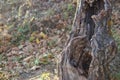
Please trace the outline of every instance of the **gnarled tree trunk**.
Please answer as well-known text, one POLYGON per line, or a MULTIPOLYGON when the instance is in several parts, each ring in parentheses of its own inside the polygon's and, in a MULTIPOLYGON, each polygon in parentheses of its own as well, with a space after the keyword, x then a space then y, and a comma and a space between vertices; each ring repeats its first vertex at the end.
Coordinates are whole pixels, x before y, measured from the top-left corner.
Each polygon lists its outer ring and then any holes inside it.
POLYGON ((111 73, 110 65, 112 64, 112 60, 113 60, 117 52, 117 48, 115 42, 110 33, 110 18, 112 10, 111 0, 81 0, 78 2, 80 2, 77 8, 76 13, 73 24, 73 28, 72 30, 69 38, 62 53, 62 58, 59 66, 60 72, 59 70, 60 80, 113 80, 111 73))

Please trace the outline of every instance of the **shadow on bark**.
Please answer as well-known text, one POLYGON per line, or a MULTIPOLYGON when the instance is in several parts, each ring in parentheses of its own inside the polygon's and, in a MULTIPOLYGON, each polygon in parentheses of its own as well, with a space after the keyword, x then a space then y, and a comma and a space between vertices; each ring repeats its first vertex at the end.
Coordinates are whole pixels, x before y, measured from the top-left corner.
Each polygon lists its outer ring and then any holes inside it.
POLYGON ((111 34, 110 27, 111 25, 109 24, 110 18, 112 11, 112 1, 108 0, 82 0, 78 1, 80 2, 76 10, 75 18, 74 19, 73 24, 73 28, 70 34, 70 36, 68 40, 62 53, 60 65, 59 63, 59 72, 60 80, 115 80, 112 76, 111 72, 111 68, 110 66, 115 57, 115 56, 117 53, 117 47, 115 42, 111 34))

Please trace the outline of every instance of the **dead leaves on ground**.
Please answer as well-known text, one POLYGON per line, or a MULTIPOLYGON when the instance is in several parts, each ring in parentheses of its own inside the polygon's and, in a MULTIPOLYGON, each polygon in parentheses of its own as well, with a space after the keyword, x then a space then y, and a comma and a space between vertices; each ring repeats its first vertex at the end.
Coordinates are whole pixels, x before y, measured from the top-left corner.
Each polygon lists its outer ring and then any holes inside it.
POLYGON ((34 77, 28 80, 52 80, 50 79, 55 80, 59 80, 58 76, 56 75, 52 76, 54 75, 49 72, 43 72, 41 75, 34 77))
MULTIPOLYGON (((29 73, 31 71, 43 70, 44 68, 42 67, 41 69, 41 66, 45 66, 53 64, 52 65, 52 66, 56 64, 55 55, 59 54, 60 53, 64 43, 63 43, 66 39, 62 42, 61 42, 63 38, 60 38, 64 35, 66 35, 67 31, 65 31, 65 30, 68 25, 69 22, 69 26, 70 25, 72 21, 71 19, 72 18, 65 14, 68 14, 72 12, 65 12, 66 8, 67 9, 65 5, 67 3, 60 2, 60 4, 57 3, 53 4, 53 2, 48 2, 44 0, 30 0, 22 1, 24 2, 18 0, 19 3, 15 0, 16 1, 10 4, 14 7, 12 7, 12 11, 6 12, 4 12, 6 16, 6 22, 9 22, 6 24, 4 24, 8 27, 10 27, 11 30, 9 35, 9 33, 8 28, 3 27, 5 28, 0 28, 0 32, 4 33, 5 34, 1 34, 5 36, 3 39, 2 37, 0 41, 3 45, 4 46, 0 46, 1 47, 0 50, 4 55, 5 59, 2 59, 0 66, 2 66, 2 69, 0 70, 5 71, 3 70, 9 71, 12 77, 9 78, 12 78, 17 77, 23 72, 29 73), (10 42, 11 38, 11 36, 13 40, 12 41, 16 43, 20 43, 18 45, 9 45, 8 44, 9 48, 6 47, 8 42, 10 42), (12 35, 12 37, 10 34, 16 34, 15 36, 12 35), (63 16, 67 18, 65 20, 63 17, 63 16), (27 28, 25 25, 28 23, 27 28), (18 40, 21 39, 21 41, 19 42, 18 40), (15 15, 11 17, 10 15, 15 15), (29 39, 26 39, 26 35, 27 37, 29 39), (6 25, 10 24, 10 26, 9 26, 6 25), (24 29, 27 29, 25 32, 24 29), (63 5, 65 6, 60 6, 63 5), (13 13, 15 14, 10 14, 13 13), (66 20, 68 19, 69 21, 66 20), (22 40, 24 39, 25 41, 22 40), (16 7, 17 5, 17 9, 16 7), (26 33, 27 31, 27 35, 26 33)), ((47 80, 50 78, 45 78, 46 77, 52 74, 53 73, 45 73, 41 74, 41 77, 47 79, 47 80)), ((56 76, 55 80, 57 80, 57 76, 55 75, 56 76)), ((54 67, 50 67, 51 69, 54 67)), ((8 6, 5 7, 8 8, 8 6)), ((71 9, 71 7, 68 8, 71 9)), ((3 16, 1 15, 0 15, 1 17, 3 16)))
POLYGON ((29 40, 29 41, 33 42, 37 42, 35 43, 40 44, 40 41, 43 39, 47 39, 48 36, 43 32, 38 33, 40 32, 33 32, 30 37, 29 40))

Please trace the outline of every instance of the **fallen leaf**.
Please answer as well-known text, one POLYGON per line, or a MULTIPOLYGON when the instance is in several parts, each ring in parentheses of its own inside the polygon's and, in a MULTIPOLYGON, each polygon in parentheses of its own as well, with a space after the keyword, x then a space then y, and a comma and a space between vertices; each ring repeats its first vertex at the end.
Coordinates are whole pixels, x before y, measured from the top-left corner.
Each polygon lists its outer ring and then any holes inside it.
POLYGON ((28 58, 23 59, 23 61, 28 62, 29 62, 31 58, 33 58, 32 54, 31 56, 27 57, 28 58))
POLYGON ((32 35, 29 39, 30 42, 34 41, 35 37, 33 36, 32 35))
POLYGON ((18 46, 19 49, 21 49, 25 46, 23 45, 18 46))
POLYGON ((39 65, 39 63, 40 63, 38 58, 36 58, 34 62, 35 62, 35 65, 39 65))
POLYGON ((45 80, 50 80, 50 73, 46 72, 47 73, 43 73, 41 76, 42 79, 45 80))
POLYGON ((33 70, 41 69, 40 68, 40 66, 34 66, 30 69, 33 70))
POLYGON ((59 77, 56 75, 55 75, 53 80, 59 80, 59 77))
POLYGON ((40 42, 40 41, 37 37, 36 39, 36 43, 39 44, 40 42))
POLYGON ((32 32, 31 36, 35 36, 36 34, 35 30, 34 32, 32 32))
POLYGON ((48 38, 47 37, 47 35, 42 32, 40 33, 40 37, 42 37, 44 39, 48 38))

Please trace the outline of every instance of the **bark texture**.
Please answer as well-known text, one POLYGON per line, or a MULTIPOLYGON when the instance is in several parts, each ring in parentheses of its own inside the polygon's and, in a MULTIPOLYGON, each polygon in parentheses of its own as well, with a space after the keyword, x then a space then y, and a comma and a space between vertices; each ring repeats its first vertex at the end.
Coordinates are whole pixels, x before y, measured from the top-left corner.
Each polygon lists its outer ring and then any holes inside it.
POLYGON ((80 2, 76 10, 75 18, 74 19, 73 23, 73 27, 69 38, 62 53, 62 56, 61 61, 59 65, 59 70, 60 80, 113 80, 111 72, 111 68, 110 66, 112 63, 114 59, 117 52, 117 47, 114 40, 111 35, 110 26, 111 26, 109 23, 112 10, 112 7, 111 2, 113 1, 107 0, 82 0, 78 1, 80 2))

